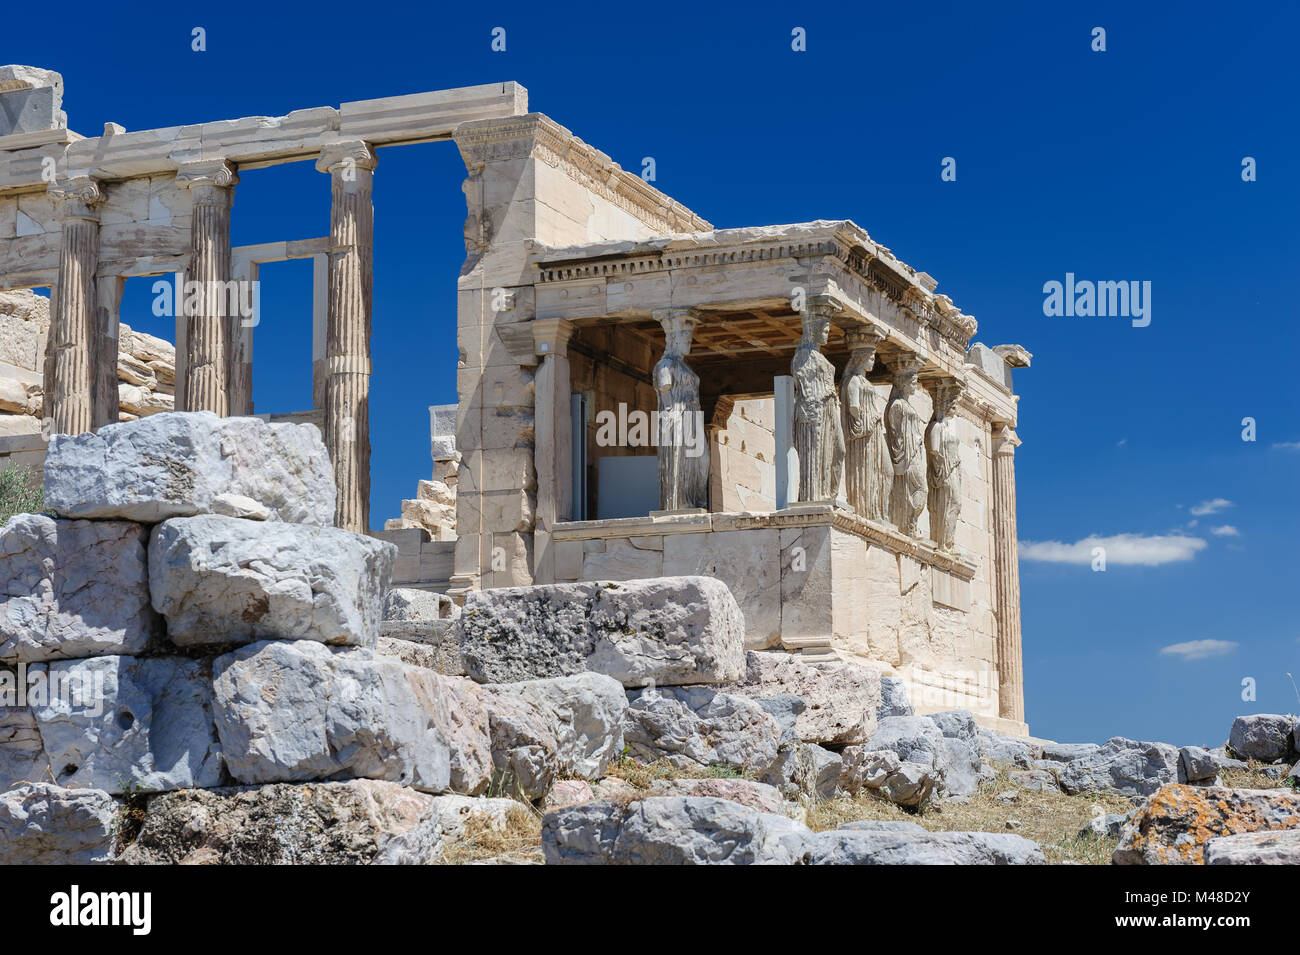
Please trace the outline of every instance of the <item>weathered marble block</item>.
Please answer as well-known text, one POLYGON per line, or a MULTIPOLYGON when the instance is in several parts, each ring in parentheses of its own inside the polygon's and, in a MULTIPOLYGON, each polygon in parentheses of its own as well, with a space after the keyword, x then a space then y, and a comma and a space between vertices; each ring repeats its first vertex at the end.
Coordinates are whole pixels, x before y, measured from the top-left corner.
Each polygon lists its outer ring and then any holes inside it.
POLYGON ((223 494, 243 497, 266 507, 272 520, 328 526, 334 521, 336 492, 331 464, 318 430, 312 425, 268 422, 254 417, 221 418, 207 411, 159 413, 135 421, 107 426, 94 433, 51 436, 44 471, 46 505, 58 515, 75 518, 119 519, 156 523, 170 518, 214 512, 214 500, 223 494))
POLYGON ((32 665, 29 669, 29 690, 38 680, 46 685, 46 694, 29 702, 30 725, 20 717, 21 708, 9 708, 9 725, 21 731, 10 740, 0 737, 0 767, 16 770, 24 760, 39 775, 26 777, 28 781, 52 780, 63 787, 100 789, 113 794, 220 785, 223 779, 221 751, 214 725, 209 670, 199 661, 176 657, 105 656, 32 665), (39 736, 41 750, 36 753, 30 729, 33 724, 39 736))
POLYGON ((22 785, 0 794, 0 865, 77 865, 109 863, 113 860, 115 834, 120 813, 116 801, 105 791, 93 789, 70 789, 43 783, 22 785))
POLYGON ((383 594, 389 584, 396 547, 368 536, 333 528, 251 521, 213 515, 171 519, 154 528, 149 543, 149 578, 153 607, 166 618, 171 641, 179 646, 248 642, 263 639, 313 640, 325 643, 373 647, 380 628, 383 594))
POLYGON ((484 683, 508 682, 592 671, 609 675, 629 687, 716 683, 741 680, 745 671, 743 618, 733 596, 723 582, 710 577, 669 577, 621 582, 591 582, 475 591, 468 594, 460 619, 462 657, 469 677, 484 683))
POLYGON ((782 734, 776 720, 752 700, 700 686, 696 687, 666 687, 629 693, 629 705, 624 722, 624 735, 629 755, 643 763, 663 759, 680 768, 721 767, 757 775, 768 769, 777 758, 782 734))
POLYGON ((483 702, 489 714, 493 763, 495 767, 495 789, 535 798, 547 794, 554 782, 564 777, 598 780, 604 776, 609 765, 623 750, 623 720, 629 705, 622 685, 612 678, 595 672, 569 676, 481 687, 483 702))
POLYGON ((120 864, 310 865, 431 864, 441 855, 443 836, 435 797, 392 782, 366 780, 301 785, 285 784, 189 791, 167 794, 150 801, 140 834, 120 856, 120 864))
POLYGON ((40 514, 19 514, 10 519, 0 534, 0 663, 14 664, 105 654, 133 654, 141 652, 161 627, 150 604, 146 562, 146 529, 138 523, 117 521, 58 520, 40 514))
POLYGON ((881 682, 879 672, 852 664, 834 661, 817 664, 803 662, 793 655, 781 652, 750 652, 746 654, 747 666, 745 680, 718 687, 726 692, 754 699, 788 695, 799 696, 806 704, 795 718, 794 730, 806 742, 845 744, 866 742, 876 729, 877 711, 881 704, 881 682))
POLYGON ((216 724, 231 775, 242 784, 359 778, 387 780, 434 792, 446 791, 450 782, 450 713, 438 674, 359 648, 331 648, 312 641, 262 641, 217 658, 212 668, 216 724))

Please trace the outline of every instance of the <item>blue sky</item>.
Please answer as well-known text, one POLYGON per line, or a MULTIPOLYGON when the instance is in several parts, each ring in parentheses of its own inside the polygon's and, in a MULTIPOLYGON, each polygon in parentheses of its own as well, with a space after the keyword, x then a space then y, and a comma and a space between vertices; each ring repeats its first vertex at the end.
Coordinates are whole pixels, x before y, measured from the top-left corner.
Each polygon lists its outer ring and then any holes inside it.
MULTIPOLYGON (((366 6, 323 3, 222 9, 123 4, 109 17, 102 6, 6 9, 0 59, 61 70, 71 128, 95 136, 107 120, 140 129, 511 79, 530 89, 530 103, 635 171, 653 155, 658 186, 721 227, 851 217, 980 320, 980 341, 1024 344, 1035 363, 1015 376, 1022 407, 1017 470, 1021 540, 1067 544, 1109 537, 1107 569, 1027 558, 1090 549, 1031 547, 1021 565, 1027 712, 1034 734, 1066 740, 1127 737, 1218 744, 1236 712, 1300 710, 1287 672, 1300 669, 1295 603, 1300 443, 1294 372, 1299 151, 1292 39, 1300 25, 1294 5, 1260 5, 1226 16, 1221 5, 1186 3, 1164 9, 1130 3, 879 6, 853 13, 836 5, 594 5, 366 6), (1125 319, 1045 317, 1042 285, 1070 272, 1081 279, 1152 282, 1152 324, 1136 329, 1125 319), (190 51, 192 27, 206 27, 208 51, 190 51), (807 29, 807 52, 791 51, 792 28, 807 29), (940 181, 942 158, 956 159, 957 181, 940 181), (1258 181, 1241 181, 1245 156, 1257 159, 1258 181), (489 49, 495 26, 506 28, 506 52, 489 49), (1256 702, 1241 702, 1242 679, 1256 680, 1256 702), (1256 419, 1257 441, 1242 441, 1242 418, 1256 419), (1092 52, 1092 29, 1106 29, 1106 52, 1092 52)), ((377 257, 374 339, 372 520, 378 526, 429 472, 427 405, 455 401, 455 281, 463 256, 463 167, 452 143, 381 151, 376 183, 377 257)), ((310 407, 309 266, 292 262, 265 269, 253 393, 259 412, 310 407)), ((237 245, 328 233, 328 181, 305 163, 246 173, 237 192, 233 229, 237 245)), ((149 317, 147 281, 128 285, 123 320, 172 335, 149 317)))

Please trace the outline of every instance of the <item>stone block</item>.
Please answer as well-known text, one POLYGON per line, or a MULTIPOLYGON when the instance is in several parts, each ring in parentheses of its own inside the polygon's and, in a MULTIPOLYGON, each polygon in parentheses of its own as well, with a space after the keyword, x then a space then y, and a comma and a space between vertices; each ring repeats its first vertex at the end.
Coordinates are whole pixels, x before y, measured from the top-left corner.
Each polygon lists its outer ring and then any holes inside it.
POLYGON ((375 538, 330 527, 250 521, 213 515, 170 519, 152 530, 149 547, 150 588, 154 608, 167 619, 170 640, 180 646, 236 643, 262 639, 314 640, 335 644, 372 646, 378 636, 383 596, 391 578, 395 547, 375 538))
POLYGON ((210 513, 213 499, 221 494, 236 494, 266 505, 273 520, 329 526, 333 523, 336 497, 333 470, 318 430, 311 425, 271 424, 259 418, 220 418, 209 412, 182 412, 155 415, 80 435, 53 435, 47 455, 44 479, 47 506, 61 516, 73 518, 118 519, 155 523, 174 517, 210 513))
POLYGON ((468 593, 460 620, 462 654, 468 674, 481 682, 511 682, 523 679, 567 675, 588 670, 609 675, 628 686, 713 683, 739 680, 744 672, 743 619, 733 597, 722 582, 708 577, 671 577, 618 583, 605 581, 477 591, 468 593))
POLYGON ((150 604, 146 562, 146 528, 133 522, 60 520, 37 514, 19 514, 11 518, 0 534, 0 663, 22 663, 105 654, 133 654, 142 652, 161 627, 150 604))

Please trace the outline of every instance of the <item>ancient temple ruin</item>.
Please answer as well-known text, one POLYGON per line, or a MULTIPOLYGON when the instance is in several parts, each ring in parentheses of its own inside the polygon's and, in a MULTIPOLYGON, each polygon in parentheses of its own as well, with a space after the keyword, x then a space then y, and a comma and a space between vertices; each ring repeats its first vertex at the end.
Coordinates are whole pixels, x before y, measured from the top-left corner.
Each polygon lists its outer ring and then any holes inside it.
POLYGON ((338 482, 337 526, 370 531, 369 340, 392 322, 373 315, 373 194, 384 148, 452 139, 466 164, 466 259, 459 282, 457 406, 433 415, 434 482, 393 527, 373 532, 399 544, 397 581, 450 592, 538 583, 704 574, 725 580, 744 609, 747 646, 867 663, 904 678, 921 712, 966 707, 991 726, 1024 734, 1014 471, 1017 407, 1010 370, 1030 364, 1023 347, 974 343, 976 320, 851 220, 720 230, 528 105, 522 86, 500 83, 142 131, 106 124, 101 136, 84 137, 66 127, 59 74, 26 67, 0 67, 0 290, 50 288, 49 320, 22 330, 27 366, 1 355, 0 376, 21 383, 7 412, 40 419, 43 427, 0 428, 0 456, 37 453, 50 433, 82 433, 124 419, 122 364, 150 363, 127 350, 118 311, 126 278, 180 274, 204 292, 178 322, 164 390, 176 409, 251 414, 253 331, 228 298, 265 263, 300 257, 314 260, 312 419, 321 427, 338 482), (323 234, 231 248, 232 199, 242 172, 301 160, 313 162, 321 177, 323 234))

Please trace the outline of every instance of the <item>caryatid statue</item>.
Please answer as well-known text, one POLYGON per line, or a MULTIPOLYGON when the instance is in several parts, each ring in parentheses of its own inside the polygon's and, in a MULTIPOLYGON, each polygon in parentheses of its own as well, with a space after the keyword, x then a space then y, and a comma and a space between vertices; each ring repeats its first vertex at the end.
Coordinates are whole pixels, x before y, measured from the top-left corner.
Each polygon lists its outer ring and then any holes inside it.
POLYGON ((793 438, 799 461, 798 501, 825 501, 837 497, 843 473, 845 447, 833 364, 819 351, 829 339, 831 303, 811 302, 802 316, 802 336, 792 360, 791 373, 794 381, 793 438))
POLYGON ((961 503, 960 445, 957 420, 950 413, 965 384, 953 377, 939 380, 931 389, 933 408, 932 418, 925 431, 925 443, 928 459, 929 492, 928 497, 930 536, 942 550, 953 551, 961 503))
POLYGON ((904 534, 916 536, 919 517, 927 503, 926 457, 924 447, 925 423, 910 401, 917 388, 917 375, 922 362, 913 357, 901 356, 893 365, 893 387, 887 403, 885 417, 886 439, 891 461, 893 477, 890 505, 891 522, 904 534))
POLYGON ((710 458, 704 428, 699 386, 700 380, 686 362, 698 318, 685 309, 673 308, 654 313, 665 333, 665 353, 653 369, 653 382, 658 395, 659 426, 658 441, 658 464, 661 510, 673 510, 708 507, 710 458))
POLYGON ((845 468, 847 501, 860 516, 879 522, 888 522, 890 518, 890 497, 893 480, 892 464, 886 442, 884 424, 885 402, 867 377, 874 365, 876 348, 885 333, 872 327, 846 333, 850 356, 841 379, 840 387, 846 450, 845 468))

